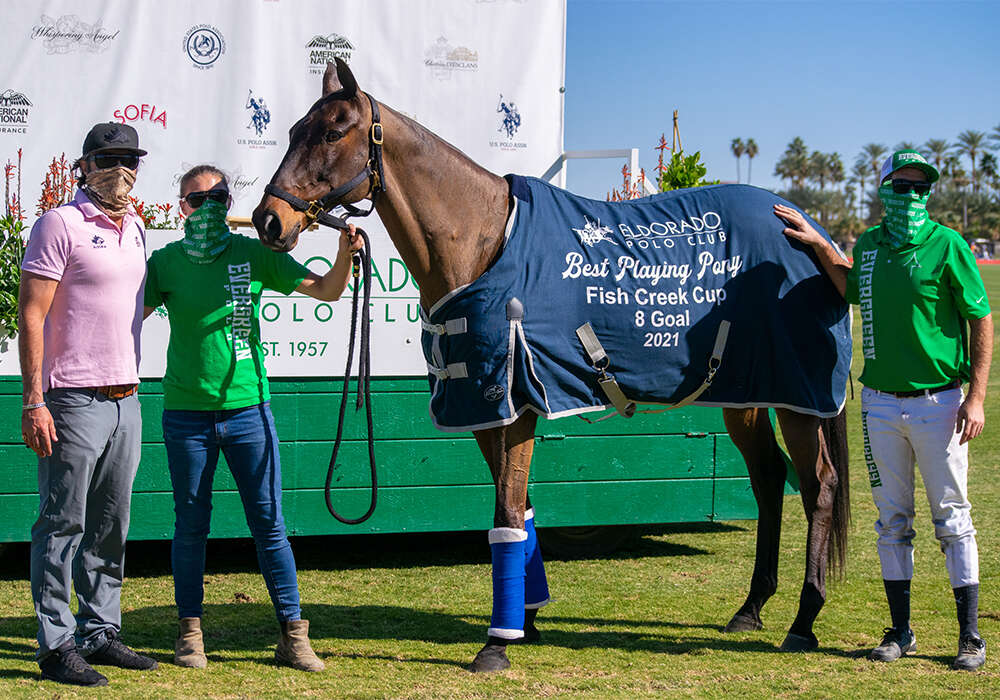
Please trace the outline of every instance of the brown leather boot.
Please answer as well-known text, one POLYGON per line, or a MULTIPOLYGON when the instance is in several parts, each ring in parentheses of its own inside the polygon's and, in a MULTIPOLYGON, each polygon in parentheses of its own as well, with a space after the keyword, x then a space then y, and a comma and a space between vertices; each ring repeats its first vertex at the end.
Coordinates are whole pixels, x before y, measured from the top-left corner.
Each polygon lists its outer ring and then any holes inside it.
POLYGON ((206 668, 207 660, 204 650, 203 638, 200 623, 200 618, 196 617, 179 618, 179 633, 175 645, 175 654, 174 661, 177 666, 196 668, 206 668))
POLYGON ((296 620, 282 623, 282 632, 275 651, 275 659, 278 664, 289 666, 298 670, 315 672, 322 671, 325 667, 323 661, 316 656, 311 647, 308 635, 309 624, 307 620, 296 620))

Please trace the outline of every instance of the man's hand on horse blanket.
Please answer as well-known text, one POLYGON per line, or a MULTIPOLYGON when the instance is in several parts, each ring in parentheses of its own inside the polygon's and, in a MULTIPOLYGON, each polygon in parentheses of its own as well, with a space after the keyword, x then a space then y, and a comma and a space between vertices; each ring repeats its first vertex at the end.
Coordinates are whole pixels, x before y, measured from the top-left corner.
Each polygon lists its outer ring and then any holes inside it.
POLYGON ((784 234, 812 247, 824 242, 822 235, 814 229, 798 210, 781 204, 774 204, 773 209, 774 213, 786 226, 783 231, 784 234))
POLYGON ((818 258, 822 268, 836 288, 842 297, 846 295, 847 278, 851 265, 804 216, 801 212, 791 207, 776 203, 773 207, 773 213, 787 226, 782 230, 785 235, 811 247, 818 258))

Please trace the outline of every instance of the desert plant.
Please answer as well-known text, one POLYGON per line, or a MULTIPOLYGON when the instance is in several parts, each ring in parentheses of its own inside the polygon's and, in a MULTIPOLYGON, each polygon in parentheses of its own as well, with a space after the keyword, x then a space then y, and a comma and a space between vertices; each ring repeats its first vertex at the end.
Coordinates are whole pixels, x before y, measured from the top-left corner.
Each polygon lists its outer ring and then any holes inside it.
POLYGON ((4 202, 4 214, 0 219, 0 343, 4 343, 17 332, 17 304, 20 279, 20 267, 25 251, 24 228, 24 215, 21 203, 21 178, 20 174, 22 150, 18 149, 17 164, 7 161, 4 168, 5 181, 4 202))
POLYGON ((147 203, 131 195, 129 198, 136 212, 142 220, 145 229, 177 229, 182 227, 180 214, 174 212, 171 203, 147 203))
POLYGON ((71 163, 66 159, 65 152, 58 157, 54 157, 48 167, 42 185, 42 189, 36 209, 36 214, 39 216, 52 209, 72 201, 77 178, 73 175, 71 163))

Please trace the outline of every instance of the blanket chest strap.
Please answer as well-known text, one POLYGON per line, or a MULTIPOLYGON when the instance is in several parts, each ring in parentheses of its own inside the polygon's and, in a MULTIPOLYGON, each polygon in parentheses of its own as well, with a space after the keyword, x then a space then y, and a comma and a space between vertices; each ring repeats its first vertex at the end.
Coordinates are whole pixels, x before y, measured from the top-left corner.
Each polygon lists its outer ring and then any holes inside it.
POLYGON ((439 380, 452 379, 468 378, 468 373, 466 363, 462 362, 449 364, 444 368, 439 368, 432 365, 428 364, 428 372, 433 375, 439 380))
POLYGON ((587 354, 593 367, 599 372, 598 381, 601 388, 618 413, 627 418, 634 415, 636 408, 635 402, 628 400, 621 389, 613 375, 607 371, 610 361, 590 323, 586 322, 575 331, 587 354))
POLYGON ((451 319, 442 324, 433 324, 421 318, 421 324, 422 330, 433 335, 457 335, 467 332, 467 319, 463 317, 461 318, 451 319))

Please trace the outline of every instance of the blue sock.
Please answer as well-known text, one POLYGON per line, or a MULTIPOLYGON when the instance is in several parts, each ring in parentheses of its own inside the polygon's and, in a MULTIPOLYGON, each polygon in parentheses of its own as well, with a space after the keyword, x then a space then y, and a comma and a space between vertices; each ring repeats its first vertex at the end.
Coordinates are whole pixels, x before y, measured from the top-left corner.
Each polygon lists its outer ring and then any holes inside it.
POLYGON ((493 607, 488 636, 510 640, 523 638, 525 595, 525 544, 528 536, 525 530, 514 528, 495 528, 489 531, 489 541, 492 553, 493 599, 493 607))
POLYGON ((525 575, 525 601, 526 607, 534 609, 541 608, 549 602, 549 592, 540 548, 534 524, 534 509, 529 509, 525 516, 525 529, 527 533, 525 552, 525 575))

